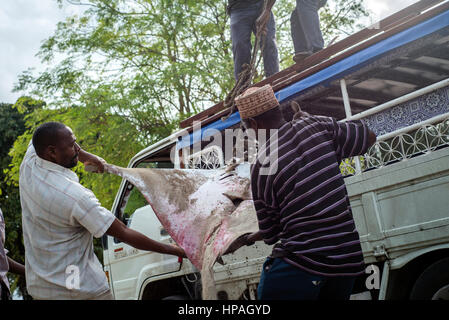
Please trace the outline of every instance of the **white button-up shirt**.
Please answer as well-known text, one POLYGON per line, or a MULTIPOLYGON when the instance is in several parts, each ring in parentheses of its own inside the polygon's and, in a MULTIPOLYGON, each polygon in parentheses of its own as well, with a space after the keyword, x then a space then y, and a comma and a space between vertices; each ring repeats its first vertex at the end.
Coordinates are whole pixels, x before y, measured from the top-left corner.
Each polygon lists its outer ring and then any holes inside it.
POLYGON ((111 212, 100 205, 99 201, 91 191, 80 184, 77 175, 71 170, 40 158, 36 153, 31 142, 20 168, 19 186, 22 210, 22 223, 25 251, 25 260, 27 291, 35 299, 91 299, 103 294, 109 290, 107 279, 100 263, 94 253, 93 244, 93 235, 97 238, 102 237, 113 222, 115 218, 111 212))

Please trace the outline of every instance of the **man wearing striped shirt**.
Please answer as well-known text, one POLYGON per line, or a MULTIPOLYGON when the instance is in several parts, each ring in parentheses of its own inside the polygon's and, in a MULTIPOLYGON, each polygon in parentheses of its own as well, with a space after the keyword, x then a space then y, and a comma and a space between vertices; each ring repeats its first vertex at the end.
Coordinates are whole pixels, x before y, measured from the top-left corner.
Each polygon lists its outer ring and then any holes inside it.
POLYGON ((245 126, 256 131, 277 129, 275 135, 271 135, 264 144, 260 144, 257 160, 251 167, 251 181, 252 193, 259 224, 259 232, 243 238, 247 245, 254 241, 263 239, 266 244, 274 246, 271 255, 264 264, 258 290, 258 299, 349 299, 356 277, 364 272, 364 262, 358 233, 356 230, 344 181, 339 168, 340 161, 345 158, 364 154, 371 145, 375 142, 376 138, 363 121, 348 121, 340 124, 334 118, 319 116, 303 116, 289 123, 284 120, 278 107, 278 103, 271 87, 268 85, 261 88, 250 89, 235 100, 245 126), (276 157, 273 161, 273 153, 276 157))

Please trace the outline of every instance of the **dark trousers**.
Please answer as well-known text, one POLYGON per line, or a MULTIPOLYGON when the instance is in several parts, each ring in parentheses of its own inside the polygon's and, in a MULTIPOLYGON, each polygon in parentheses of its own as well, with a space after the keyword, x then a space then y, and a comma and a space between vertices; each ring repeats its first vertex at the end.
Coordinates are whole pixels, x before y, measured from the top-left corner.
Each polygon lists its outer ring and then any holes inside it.
MULTIPOLYGON (((234 66, 234 75, 236 80, 238 80, 238 76, 242 70, 242 67, 245 63, 250 64, 252 50, 251 39, 251 34, 256 32, 255 22, 262 12, 264 1, 260 1, 249 5, 245 8, 231 9, 230 15, 232 50, 233 50, 234 66)), ((279 62, 278 51, 276 43, 276 34, 275 22, 273 13, 272 12, 270 18, 267 24, 267 33, 266 37, 262 38, 262 42, 265 42, 264 46, 263 57, 264 68, 266 77, 273 75, 279 71, 279 62)))
POLYGON ((323 0, 296 0, 296 7, 293 11, 290 18, 291 28, 291 34, 294 46, 295 53, 304 52, 316 52, 320 50, 324 47, 324 42, 320 26, 318 10, 327 3, 323 0))
POLYGON ((308 273, 286 262, 280 258, 267 258, 264 264, 258 289, 258 300, 348 300, 352 291, 356 277, 326 277, 308 273))

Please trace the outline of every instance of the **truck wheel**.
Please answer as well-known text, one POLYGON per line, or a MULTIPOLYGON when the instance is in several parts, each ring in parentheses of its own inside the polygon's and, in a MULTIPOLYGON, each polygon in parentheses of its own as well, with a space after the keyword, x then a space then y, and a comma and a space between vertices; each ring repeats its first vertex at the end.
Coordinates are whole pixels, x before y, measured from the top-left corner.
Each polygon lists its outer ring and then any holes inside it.
POLYGON ((419 276, 414 285, 411 292, 410 297, 411 300, 449 300, 449 258, 444 258, 434 263, 425 269, 423 273, 419 276))

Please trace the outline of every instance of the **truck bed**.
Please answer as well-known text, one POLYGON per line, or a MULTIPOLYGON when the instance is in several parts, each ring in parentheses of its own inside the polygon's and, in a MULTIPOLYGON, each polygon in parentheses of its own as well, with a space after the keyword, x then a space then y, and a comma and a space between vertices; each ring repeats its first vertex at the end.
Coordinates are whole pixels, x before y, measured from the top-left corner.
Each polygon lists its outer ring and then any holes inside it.
POLYGON ((387 258, 394 259, 414 250, 442 243, 449 242, 449 149, 448 147, 429 153, 357 175, 345 179, 356 225, 359 232, 366 263, 372 263, 387 258))

